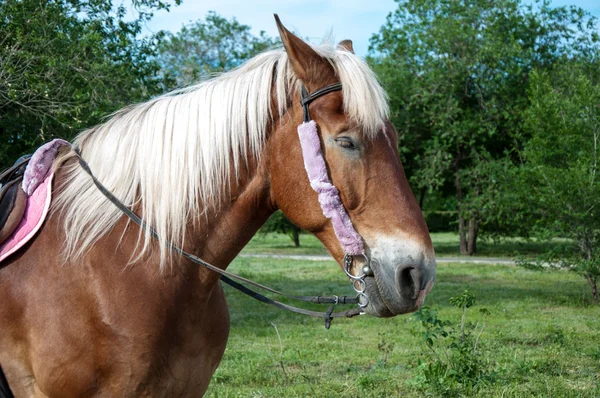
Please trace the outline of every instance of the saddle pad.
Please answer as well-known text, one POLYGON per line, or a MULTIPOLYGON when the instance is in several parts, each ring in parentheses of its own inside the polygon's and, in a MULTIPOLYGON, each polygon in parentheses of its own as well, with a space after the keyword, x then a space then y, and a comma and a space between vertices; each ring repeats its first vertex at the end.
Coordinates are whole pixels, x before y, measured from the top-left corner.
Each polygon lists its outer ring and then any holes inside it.
POLYGON ((52 164, 60 147, 67 145, 70 146, 69 142, 59 139, 55 139, 37 149, 31 158, 25 171, 22 185, 23 189, 28 196, 27 202, 23 218, 17 228, 9 238, 0 245, 0 262, 24 246, 38 231, 41 227, 48 213, 51 201, 53 173, 52 164))
POLYGON ((47 215, 50 206, 51 200, 53 174, 51 171, 42 182, 37 187, 29 197, 28 197, 24 215, 18 227, 8 239, 0 245, 0 262, 18 250, 32 238, 40 228, 47 215))

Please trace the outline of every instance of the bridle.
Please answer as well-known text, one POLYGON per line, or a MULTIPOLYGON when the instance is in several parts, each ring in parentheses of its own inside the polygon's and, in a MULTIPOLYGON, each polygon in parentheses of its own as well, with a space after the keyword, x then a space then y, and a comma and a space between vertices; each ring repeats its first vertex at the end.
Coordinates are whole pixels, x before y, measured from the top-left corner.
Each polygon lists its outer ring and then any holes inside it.
POLYGON ((362 309, 368 306, 368 298, 366 294, 366 276, 372 275, 369 259, 365 252, 362 238, 355 230, 340 197, 339 191, 331 182, 328 176, 325 161, 322 153, 320 139, 318 134, 316 122, 311 119, 309 105, 315 100, 330 93, 342 90, 342 83, 335 83, 321 88, 309 94, 303 84, 301 88, 301 96, 300 101, 303 108, 303 122, 298 128, 298 132, 305 166, 312 188, 318 195, 320 204, 324 214, 327 218, 331 219, 334 230, 344 252, 342 266, 346 274, 352 282, 352 287, 357 293, 359 300, 358 306, 362 309), (359 276, 354 276, 351 272, 355 257, 361 257, 366 261, 359 276))
MULTIPOLYGON (((350 278, 353 289, 357 292, 357 297, 339 296, 297 296, 283 293, 248 279, 221 269, 188 252, 168 241, 165 243, 171 250, 192 262, 219 274, 222 281, 245 294, 262 302, 283 309, 305 315, 325 318, 325 328, 329 329, 331 322, 333 318, 348 317, 364 314, 364 309, 368 304, 368 298, 365 292, 366 288, 365 277, 371 274, 368 258, 364 251, 362 239, 354 229, 351 223, 339 196, 339 192, 330 182, 326 175, 318 181, 311 177, 311 172, 306 164, 308 156, 313 156, 312 161, 320 161, 325 165, 320 148, 320 143, 315 122, 310 119, 309 105, 312 101, 325 95, 342 89, 341 82, 323 87, 310 94, 303 85, 301 89, 301 102, 304 113, 304 123, 298 127, 305 163, 313 189, 317 192, 325 215, 332 220, 335 232, 344 250, 343 262, 342 266, 346 274, 350 278), (250 289, 238 282, 245 283, 272 293, 296 300, 320 304, 332 304, 326 312, 318 312, 295 307, 269 298, 250 289), (323 194, 338 200, 340 205, 334 213, 328 214, 321 200, 323 194), (352 275, 352 267, 356 256, 362 256, 366 261, 361 274, 357 276, 352 275), (358 308, 354 308, 343 312, 332 312, 336 304, 358 304, 358 308), (316 139, 319 143, 319 149, 311 154, 307 154, 305 149, 306 143, 316 139), (352 237, 351 245, 345 245, 345 239, 340 238, 340 233, 350 233, 352 237), (343 227, 338 227, 335 221, 341 219, 344 223, 343 227)), ((159 236, 155 230, 110 192, 101 182, 97 180, 78 148, 72 147, 83 170, 88 174, 99 191, 131 220, 141 228, 148 231, 154 238, 159 239, 159 236)))

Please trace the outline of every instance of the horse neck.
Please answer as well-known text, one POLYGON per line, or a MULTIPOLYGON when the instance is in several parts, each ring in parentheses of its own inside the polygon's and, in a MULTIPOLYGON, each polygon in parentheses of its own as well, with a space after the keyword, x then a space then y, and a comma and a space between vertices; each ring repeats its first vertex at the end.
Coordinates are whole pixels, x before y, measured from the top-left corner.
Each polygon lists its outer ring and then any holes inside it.
MULTIPOLYGON (((265 136, 266 140, 260 160, 254 159, 249 155, 245 162, 246 168, 239 179, 231 178, 232 185, 231 194, 228 201, 222 204, 218 211, 215 211, 209 222, 199 222, 194 224, 194 231, 189 235, 197 238, 194 243, 200 258, 224 270, 246 245, 277 208, 272 197, 269 164, 270 143, 276 126, 280 123, 277 101, 273 101, 271 105, 271 113, 273 117, 269 123, 265 136)), ((220 277, 213 272, 207 271, 206 276, 207 280, 216 282, 220 277)), ((271 94, 272 99, 276 97, 274 85, 271 94)))
MULTIPOLYGON (((198 222, 194 224, 193 229, 190 233, 193 241, 193 251, 204 260, 222 269, 227 267, 256 233, 274 211, 275 209, 271 201, 268 180, 268 172, 264 161, 249 170, 249 176, 233 186, 231 198, 209 217, 207 221, 204 217, 200 217, 198 222)), ((207 270, 205 277, 207 282, 216 282, 220 276, 207 270)))

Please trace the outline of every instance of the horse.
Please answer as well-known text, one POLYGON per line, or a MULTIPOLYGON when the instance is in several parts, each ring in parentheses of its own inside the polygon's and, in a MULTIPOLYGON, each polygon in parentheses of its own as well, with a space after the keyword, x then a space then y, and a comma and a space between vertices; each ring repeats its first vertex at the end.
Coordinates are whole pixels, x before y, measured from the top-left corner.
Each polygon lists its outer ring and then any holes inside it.
POLYGON ((435 281, 435 255, 426 223, 407 181, 398 152, 398 134, 389 121, 387 96, 365 61, 354 54, 351 41, 319 45, 308 44, 287 30, 276 17, 283 47, 261 53, 233 71, 119 111, 101 124, 78 134, 71 147, 62 147, 53 163, 52 206, 42 228, 29 243, 0 264, 0 366, 14 396, 52 397, 113 396, 203 396, 223 355, 229 334, 229 312, 218 274, 171 250, 173 244, 224 271, 255 233, 278 208, 299 227, 315 235, 343 269, 346 257, 331 218, 325 216, 306 172, 297 129, 308 106, 299 102, 301 92, 312 93, 332 85, 338 86, 311 99, 310 116, 318 128, 318 142, 325 164, 325 173, 335 187, 354 229, 359 234, 370 269, 359 259, 346 269, 350 277, 362 275, 362 311, 376 317, 389 317, 417 310, 435 281), (133 222, 100 191, 78 161, 80 155, 103 186, 144 221, 144 226, 133 222))

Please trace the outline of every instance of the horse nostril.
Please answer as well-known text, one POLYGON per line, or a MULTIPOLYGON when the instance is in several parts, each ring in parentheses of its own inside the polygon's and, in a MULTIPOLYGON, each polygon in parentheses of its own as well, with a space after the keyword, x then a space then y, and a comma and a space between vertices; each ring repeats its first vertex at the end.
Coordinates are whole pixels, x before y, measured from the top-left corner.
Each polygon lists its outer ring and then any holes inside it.
POLYGON ((397 288, 400 294, 404 299, 409 300, 413 300, 417 299, 419 294, 421 283, 421 272, 417 269, 411 266, 407 266, 399 270, 397 282, 397 288))

